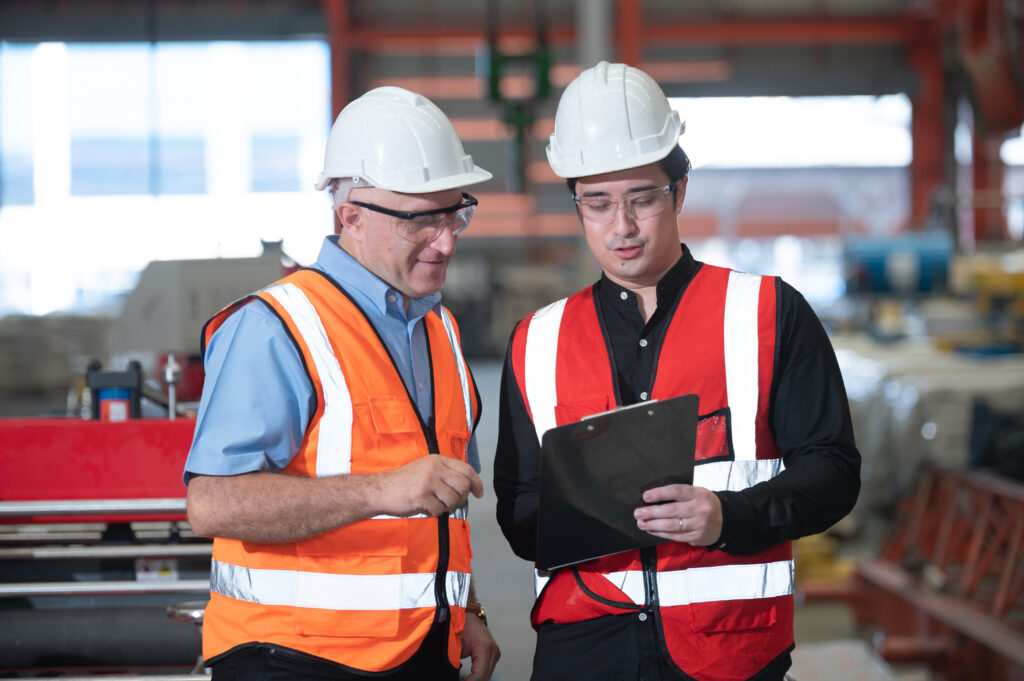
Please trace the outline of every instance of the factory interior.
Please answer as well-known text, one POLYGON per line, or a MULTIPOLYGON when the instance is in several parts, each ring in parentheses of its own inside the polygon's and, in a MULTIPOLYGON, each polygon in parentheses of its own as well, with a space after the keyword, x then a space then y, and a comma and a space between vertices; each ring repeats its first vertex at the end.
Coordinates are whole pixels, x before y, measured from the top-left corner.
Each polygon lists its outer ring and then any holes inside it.
POLYGON ((496 681, 526 681, 533 665, 534 565, 515 557, 497 525, 492 481, 502 363, 513 327, 530 312, 593 283, 600 276, 564 182, 551 171, 545 153, 560 93, 583 69, 605 60, 636 65, 657 81, 687 126, 679 142, 694 164, 678 224, 680 238, 700 262, 782 278, 805 296, 829 334, 845 382, 861 463, 861 492, 853 511, 828 531, 794 541, 796 618, 791 680, 798 681, 1022 681, 1024 675, 1024 6, 1019 0, 370 0, 0 0, 0 677, 184 680, 203 676, 200 643, 212 548, 186 523, 183 472, 204 379, 200 340, 203 325, 218 309, 314 261, 324 237, 336 229, 327 197, 314 189, 332 122, 346 104, 376 86, 395 85, 423 94, 448 115, 472 160, 494 176, 472 190, 480 203, 449 267, 442 297, 456 319, 484 409, 476 434, 486 495, 469 503, 475 586, 502 654, 494 673, 496 681))

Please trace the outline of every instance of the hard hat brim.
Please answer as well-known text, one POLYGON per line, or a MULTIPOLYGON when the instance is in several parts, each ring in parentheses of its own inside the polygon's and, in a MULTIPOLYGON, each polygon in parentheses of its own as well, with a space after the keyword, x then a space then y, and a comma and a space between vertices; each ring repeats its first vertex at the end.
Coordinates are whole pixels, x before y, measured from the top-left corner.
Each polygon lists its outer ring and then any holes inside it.
MULTIPOLYGON (((475 185, 492 179, 493 174, 474 164, 472 171, 449 176, 426 182, 413 185, 394 185, 387 183, 377 183, 372 178, 362 177, 367 186, 403 193, 416 194, 421 194, 460 188, 475 185)), ((315 186, 316 191, 321 191, 325 189, 335 180, 350 176, 328 177, 322 172, 315 186)))

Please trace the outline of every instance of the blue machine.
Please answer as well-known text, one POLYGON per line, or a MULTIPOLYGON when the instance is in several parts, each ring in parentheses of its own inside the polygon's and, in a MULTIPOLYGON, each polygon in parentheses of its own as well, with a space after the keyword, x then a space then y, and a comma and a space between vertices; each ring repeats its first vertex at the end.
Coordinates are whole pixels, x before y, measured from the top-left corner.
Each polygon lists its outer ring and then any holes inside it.
POLYGON ((950 264, 956 247, 950 234, 944 232, 931 231, 887 237, 869 237, 848 239, 845 244, 844 261, 848 294, 883 294, 901 296, 946 292, 948 285, 950 264))

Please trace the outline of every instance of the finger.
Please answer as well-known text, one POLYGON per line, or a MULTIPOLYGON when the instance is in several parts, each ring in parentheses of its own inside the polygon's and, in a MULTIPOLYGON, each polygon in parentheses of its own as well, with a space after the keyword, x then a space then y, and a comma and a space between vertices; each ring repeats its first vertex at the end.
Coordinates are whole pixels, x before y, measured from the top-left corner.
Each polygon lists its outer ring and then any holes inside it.
POLYGON ((450 469, 464 476, 469 482, 468 490, 464 493, 468 494, 470 491, 476 498, 481 498, 484 493, 484 485, 482 480, 473 467, 467 463, 459 460, 446 457, 442 457, 442 463, 450 469))
POLYGON ((651 519, 649 520, 638 520, 637 525, 640 530, 650 533, 659 533, 659 535, 670 535, 674 537, 693 533, 696 529, 696 523, 694 519, 683 519, 676 517, 651 519))
POLYGON ((486 649, 479 650, 475 649, 471 654, 471 673, 466 677, 465 681, 486 681, 491 678, 494 669, 498 660, 498 655, 494 654, 489 654, 486 649))
POLYGON ((684 515, 683 511, 684 509, 682 503, 665 503, 648 506, 643 506, 634 510, 634 517, 639 520, 655 520, 663 518, 678 518, 684 515))
POLYGON ((648 503, 656 503, 668 501, 684 501, 692 498, 692 486, 680 484, 673 484, 646 490, 643 494, 643 500, 648 503))

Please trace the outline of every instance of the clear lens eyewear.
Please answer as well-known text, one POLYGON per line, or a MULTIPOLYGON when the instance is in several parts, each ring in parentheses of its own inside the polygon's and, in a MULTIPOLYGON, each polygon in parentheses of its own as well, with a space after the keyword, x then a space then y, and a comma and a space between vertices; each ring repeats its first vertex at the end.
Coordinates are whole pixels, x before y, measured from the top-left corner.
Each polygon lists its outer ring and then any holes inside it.
POLYGON ((462 192, 462 202, 453 206, 425 211, 407 212, 399 211, 368 203, 357 201, 349 201, 354 205, 392 217, 391 224, 396 234, 402 238, 417 244, 431 243, 440 237, 446 228, 450 228, 452 235, 456 236, 468 228, 479 200, 466 192, 462 192))
POLYGON ((663 187, 632 193, 620 199, 603 196, 573 196, 573 200, 576 204, 582 218, 591 223, 610 224, 616 221, 620 203, 627 216, 637 221, 653 218, 662 213, 669 204, 669 195, 674 191, 675 182, 663 187))

